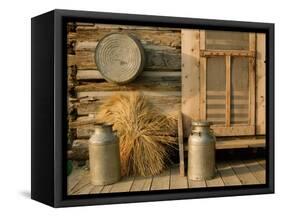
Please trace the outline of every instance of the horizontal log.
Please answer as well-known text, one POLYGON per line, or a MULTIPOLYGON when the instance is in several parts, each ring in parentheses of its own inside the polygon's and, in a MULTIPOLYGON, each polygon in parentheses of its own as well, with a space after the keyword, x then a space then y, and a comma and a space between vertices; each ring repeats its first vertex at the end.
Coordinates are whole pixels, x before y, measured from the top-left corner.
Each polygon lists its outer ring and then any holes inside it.
POLYGON ((157 27, 150 26, 146 26, 128 25, 110 24, 89 23, 84 22, 76 22, 76 28, 81 31, 82 30, 88 30, 93 29, 91 30, 100 29, 115 29, 120 30, 125 29, 136 30, 134 29, 143 30, 152 30, 167 31, 171 31, 175 30, 178 31, 181 29, 177 28, 165 27, 161 27, 155 26, 157 27))
MULTIPOLYGON (((181 71, 144 71, 138 76, 141 78, 148 78, 152 80, 180 80, 181 78, 181 71)), ((104 80, 103 76, 101 74, 98 70, 78 70, 77 73, 76 79, 79 80, 104 80)))
MULTIPOLYGON (((149 97, 148 99, 151 104, 156 107, 159 111, 160 112, 164 114, 173 114, 180 109, 181 102, 181 98, 179 97, 171 97, 167 96, 169 97, 149 97)), ((78 115, 82 115, 95 114, 98 110, 99 107, 102 103, 105 98, 100 98, 95 101, 91 101, 87 102, 87 101, 81 103, 77 103, 76 106, 78 115)))
POLYGON ((69 122, 69 128, 76 128, 88 126, 96 124, 95 123, 95 121, 93 116, 88 116, 84 117, 78 117, 76 120, 72 121, 69 122))
POLYGON ((76 140, 74 141, 73 142, 72 149, 68 151, 68 159, 73 160, 79 160, 77 161, 84 160, 88 160, 89 158, 88 144, 88 140, 76 140))
MULTIPOLYGON (((151 46, 145 48, 146 61, 145 63, 144 70, 149 71, 149 70, 170 71, 168 70, 175 71, 180 71, 181 69, 181 58, 180 49, 175 49, 167 47, 155 46, 151 47, 151 46)), ((92 50, 76 50, 74 55, 69 54, 67 58, 68 60, 67 62, 68 66, 76 65, 78 69, 97 69, 96 62, 95 64, 94 51, 92 50)))
POLYGON ((162 45, 174 47, 181 47, 181 34, 179 29, 175 30, 166 30, 162 29, 160 32, 159 29, 123 29, 116 27, 118 28, 97 28, 90 26, 85 27, 81 26, 77 26, 76 29, 76 35, 77 43, 84 41, 95 42, 97 42, 107 35, 113 33, 124 33, 133 35, 141 41, 146 44, 162 45))
POLYGON ((125 85, 119 85, 114 83, 104 82, 100 82, 96 83, 92 82, 85 82, 80 85, 76 86, 75 89, 77 92, 90 91, 147 91, 181 91, 181 83, 180 79, 173 81, 153 80, 140 78, 135 81, 125 85))
MULTIPOLYGON (((111 96, 118 94, 124 94, 124 95, 128 94, 128 91, 87 91, 83 92, 78 92, 77 94, 77 98, 95 97, 95 98, 111 96)), ((149 97, 162 97, 175 96, 180 97, 181 95, 181 91, 141 91, 142 94, 149 97)))

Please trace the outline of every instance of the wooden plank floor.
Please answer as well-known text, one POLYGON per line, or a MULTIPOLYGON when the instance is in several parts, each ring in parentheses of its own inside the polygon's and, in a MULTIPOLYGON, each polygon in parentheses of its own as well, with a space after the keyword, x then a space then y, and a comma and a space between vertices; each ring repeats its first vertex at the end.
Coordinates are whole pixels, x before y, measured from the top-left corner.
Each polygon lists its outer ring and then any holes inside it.
POLYGON ((265 168, 265 159, 253 159, 251 160, 235 160, 218 162, 216 166, 217 171, 216 175, 213 179, 209 180, 197 181, 189 180, 187 176, 183 177, 179 175, 179 167, 176 165, 156 176, 144 177, 124 177, 118 182, 111 185, 101 186, 95 186, 90 183, 90 173, 86 168, 76 167, 68 178, 68 195, 96 194, 104 193, 123 192, 148 191, 160 190, 177 189, 200 188, 222 186, 265 184, 266 179, 265 168))

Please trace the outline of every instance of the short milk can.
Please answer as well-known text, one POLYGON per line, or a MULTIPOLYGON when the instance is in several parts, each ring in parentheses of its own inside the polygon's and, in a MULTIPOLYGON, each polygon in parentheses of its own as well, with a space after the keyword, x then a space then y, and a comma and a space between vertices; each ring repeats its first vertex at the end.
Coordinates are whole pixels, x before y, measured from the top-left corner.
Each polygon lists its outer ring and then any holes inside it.
POLYGON ((192 130, 188 142, 188 178, 192 180, 199 180, 210 179, 215 176, 215 146, 216 140, 210 128, 211 123, 207 121, 192 121, 192 130))
POLYGON ((118 138, 112 129, 112 125, 100 124, 96 124, 94 128, 94 133, 89 140, 89 159, 90 163, 91 183, 94 185, 106 185, 111 184, 117 182, 121 178, 120 159, 119 143, 118 138))

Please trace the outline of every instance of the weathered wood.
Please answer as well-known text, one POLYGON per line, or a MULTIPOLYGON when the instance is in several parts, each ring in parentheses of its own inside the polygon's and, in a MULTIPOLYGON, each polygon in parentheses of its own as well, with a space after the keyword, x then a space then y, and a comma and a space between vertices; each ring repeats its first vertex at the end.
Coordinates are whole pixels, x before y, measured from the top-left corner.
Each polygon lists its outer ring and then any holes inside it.
POLYGON ((239 179, 242 185, 259 184, 259 182, 255 177, 244 164, 242 161, 238 161, 236 160, 234 161, 230 161, 230 165, 233 169, 235 173, 239 179))
POLYGON ((206 180, 206 183, 207 187, 217 187, 224 186, 224 183, 219 173, 217 171, 216 174, 214 178, 212 179, 206 180))
MULTIPOLYGON (((207 112, 207 115, 217 114, 224 115, 225 113, 225 108, 214 108, 216 109, 209 108, 207 112)), ((232 109, 231 114, 235 114, 237 115, 239 114, 244 115, 248 115, 248 109, 232 109)))
POLYGON ((95 122, 94 118, 92 117, 86 116, 88 117, 81 117, 77 118, 77 120, 70 122, 69 123, 69 128, 75 128, 83 126, 88 125, 94 124, 95 122))
MULTIPOLYGON (((255 103, 256 99, 255 97, 256 75, 255 64, 256 66, 255 59, 256 58, 249 58, 249 69, 248 67, 249 73, 249 108, 248 106, 249 112, 249 125, 254 125, 255 127, 255 103)), ((254 33, 250 33, 249 36, 249 48, 252 52, 256 52, 256 34, 254 33)))
POLYGON ((229 98, 229 99, 208 99, 208 103, 206 103, 211 105, 213 104, 217 105, 218 104, 222 104, 224 105, 228 103, 229 111, 228 115, 229 113, 230 115, 230 106, 233 105, 248 105, 248 99, 233 99, 232 98, 231 103, 230 105, 230 93, 229 95, 227 94, 228 95, 227 98, 229 98))
POLYGON ((237 139, 235 140, 229 140, 217 141, 216 144, 216 149, 227 149, 244 148, 250 148, 261 147, 265 147, 265 143, 266 143, 265 139, 237 139))
MULTIPOLYGON (((176 49, 164 46, 146 46, 148 47, 144 47, 146 57, 146 61, 145 65, 144 70, 165 70, 167 71, 172 70, 176 71, 181 69, 181 60, 180 49, 176 49)), ((97 69, 94 56, 94 51, 92 50, 76 50, 74 55, 68 55, 68 66, 76 64, 78 69, 97 69)))
POLYGON ((187 178, 184 175, 184 173, 182 174, 181 175, 180 171, 179 167, 175 166, 171 168, 170 183, 170 189, 184 189, 188 188, 187 178))
POLYGON ((266 169, 266 160, 264 159, 257 159, 256 161, 264 168, 266 169))
POLYGON ((75 160, 88 160, 89 158, 88 141, 89 140, 74 140, 72 146, 71 150, 69 151, 68 152, 68 159, 75 160))
POLYGON ((87 195, 91 194, 91 191, 93 187, 91 183, 89 183, 81 187, 78 191, 73 194, 77 195, 87 195))
MULTIPOLYGON (((226 65, 226 84, 225 107, 225 121, 226 127, 229 127, 230 125, 231 116, 230 112, 231 102, 231 69, 231 56, 227 56, 225 57, 226 65)), ((209 99, 208 102, 210 101, 209 99)))
POLYGON ((183 126, 182 113, 183 112, 179 111, 178 118, 178 136, 179 152, 179 160, 180 158, 179 169, 180 175, 183 176, 185 175, 185 167, 184 156, 184 152, 183 135, 183 126))
POLYGON ((140 191, 149 191, 151 186, 152 181, 152 177, 144 177, 138 176, 140 177, 135 177, 135 178, 130 190, 131 192, 140 191))
MULTIPOLYGON (((178 112, 180 109, 181 97, 177 96, 148 96, 147 99, 149 102, 161 112, 165 114, 172 114, 178 112)), ((99 96, 101 97, 96 97, 94 101, 91 100, 78 103, 76 105, 78 115, 85 115, 92 114, 94 115, 94 117, 97 112, 100 105, 106 100, 108 96, 99 96)), ((73 125, 72 123, 71 126, 73 125)))
POLYGON ((68 195, 71 194, 76 185, 79 183, 85 173, 85 170, 83 170, 79 168, 74 168, 72 172, 67 178, 67 189, 68 195))
MULTIPOLYGON (((77 185, 75 186, 74 187, 71 191, 71 194, 80 194, 80 191, 84 189, 82 188, 89 186, 91 182, 90 181, 90 173, 85 171, 77 185)), ((90 192, 90 188, 89 190, 88 194, 90 192)))
POLYGON ((200 100, 199 93, 200 93, 199 66, 199 55, 200 50, 199 47, 200 37, 199 30, 182 30, 182 63, 182 109, 184 128, 184 137, 187 137, 189 135, 191 126, 191 121, 200 119, 200 111, 199 113, 200 100))
POLYGON ((263 135, 265 134, 266 126, 266 102, 265 85, 266 87, 265 81, 266 77, 265 76, 266 68, 265 64, 266 60, 266 43, 265 41, 266 37, 264 33, 257 33, 257 43, 256 50, 257 48, 256 67, 256 118, 256 134, 259 135, 263 135))
POLYGON ((117 192, 142 191, 159 190, 178 189, 197 188, 212 187, 255 184, 262 184, 266 182, 265 169, 260 163, 265 163, 264 159, 249 159, 247 160, 243 160, 243 164, 241 161, 234 160, 230 162, 217 162, 217 166, 218 172, 214 178, 209 180, 197 181, 188 180, 187 177, 183 177, 179 175, 179 170, 178 166, 174 166, 160 174, 153 177, 124 177, 118 182, 111 185, 99 186, 90 185, 90 174, 89 170, 84 170, 84 168, 75 168, 72 173, 68 178, 68 195, 87 194, 93 194, 117 192))
POLYGON ((110 28, 100 28, 80 26, 77 26, 76 31, 77 35, 76 37, 78 42, 81 41, 98 41, 107 35, 113 33, 122 33, 131 34, 135 36, 141 40, 143 44, 147 44, 162 45, 174 47, 180 47, 181 45, 180 31, 179 29, 175 30, 167 30, 161 29, 163 30, 159 31, 160 29, 159 28, 151 29, 144 29, 143 27, 134 29, 134 27, 133 27, 129 29, 128 26, 125 30, 125 26, 121 29, 117 27, 110 28))
POLYGON ((111 189, 112 189, 113 185, 107 185, 105 186, 104 186, 102 190, 101 189, 100 193, 110 193, 111 189))
MULTIPOLYGON (((207 95, 210 96, 225 96, 225 91, 207 91, 207 95)), ((240 96, 244 97, 248 97, 248 93, 245 93, 245 91, 232 91, 231 93, 233 98, 233 96, 238 97, 236 96, 242 97, 240 96)))
POLYGON ((237 136, 250 135, 254 135, 255 131, 255 126, 235 125, 237 126, 233 127, 229 127, 211 126, 212 130, 213 129, 216 136, 237 136))
MULTIPOLYGON (((181 76, 181 72, 179 71, 143 71, 139 76, 138 78, 148 79, 147 78, 154 80, 170 81, 179 80, 180 82, 181 76)), ((77 80, 104 80, 104 79, 98 70, 78 70, 77 73, 77 80)))
POLYGON ((75 89, 77 92, 88 91, 136 91, 140 90, 145 91, 145 90, 152 91, 181 91, 181 85, 180 80, 169 81, 167 80, 149 80, 149 78, 145 79, 138 79, 128 84, 120 85, 114 83, 104 82, 100 82, 96 83, 92 82, 84 82, 84 84, 76 86, 75 89))
POLYGON ((92 184, 92 188, 90 190, 89 194, 97 194, 101 193, 102 189, 103 191, 104 186, 93 186, 92 184))
POLYGON ((215 50, 209 51, 205 50, 201 50, 200 52, 200 56, 204 57, 215 56, 231 56, 248 57, 255 57, 255 51, 238 50, 223 50, 225 51, 219 50, 215 50))
MULTIPOLYGON (((200 95, 200 103, 199 107, 200 111, 200 119, 202 120, 206 120, 206 86, 207 88, 206 79, 206 69, 207 61, 205 57, 200 57, 200 95)), ((200 50, 205 50, 205 30, 200 30, 199 35, 200 33, 200 50)))
POLYGON ((241 183, 240 181, 229 164, 225 162, 221 162, 223 163, 218 163, 217 166, 218 171, 220 174, 225 185, 225 186, 240 185, 241 185, 241 183))
POLYGON ((129 177, 125 176, 127 177, 122 177, 121 181, 116 183, 112 185, 112 187, 110 191, 111 193, 116 192, 129 192, 131 188, 132 184, 134 180, 134 177, 129 177))
POLYGON ((265 184, 266 182, 266 174, 265 170, 258 162, 251 160, 243 160, 243 162, 255 177, 259 182, 261 184, 265 184))
POLYGON ((206 48, 208 49, 233 50, 248 50, 249 46, 249 33, 247 32, 230 31, 206 30, 206 48))
POLYGON ((188 182, 189 188, 204 188, 206 187, 206 183, 205 180, 192 180, 188 179, 188 182))
POLYGON ((133 29, 134 30, 136 29, 141 30, 145 30, 170 31, 179 31, 179 28, 162 27, 144 26, 129 25, 111 24, 90 23, 83 22, 76 22, 76 28, 79 29, 90 29, 95 30, 95 29, 99 30, 100 29, 111 29, 109 30, 115 29, 120 30, 125 29, 129 29, 129 30, 133 29))
POLYGON ((170 169, 168 169, 166 170, 162 173, 157 176, 154 176, 152 181, 151 188, 152 192, 154 190, 160 190, 169 189, 170 183, 170 169))

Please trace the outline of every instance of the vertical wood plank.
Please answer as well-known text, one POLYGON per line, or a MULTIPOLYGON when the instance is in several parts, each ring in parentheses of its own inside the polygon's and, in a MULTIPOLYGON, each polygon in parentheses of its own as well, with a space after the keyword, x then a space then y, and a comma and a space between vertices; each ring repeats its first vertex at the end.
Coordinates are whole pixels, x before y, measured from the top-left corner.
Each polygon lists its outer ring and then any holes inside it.
MULTIPOLYGON (((199 77, 200 83, 200 119, 205 120, 206 120, 206 64, 207 60, 206 57, 200 57, 200 79, 199 77)), ((205 50, 205 30, 200 30, 200 50, 205 50)))
MULTIPOLYGON (((253 57, 249 57, 249 108, 249 125, 254 126, 255 126, 255 86, 255 58, 253 57)), ((254 33, 250 33, 249 36, 249 50, 252 51, 256 51, 256 34, 254 33)))
POLYGON ((180 163, 179 165, 180 175, 183 176, 185 175, 185 167, 184 156, 184 152, 183 135, 183 130, 182 115, 181 110, 178 115, 178 137, 179 151, 179 155, 180 163))
POLYGON ((184 137, 188 137, 191 129, 191 121, 200 119, 199 105, 200 97, 200 92, 199 77, 200 72, 199 68, 200 64, 199 60, 200 56, 200 50, 199 46, 200 38, 199 30, 183 29, 182 32, 181 44, 182 44, 181 54, 182 60, 182 109, 184 128, 184 137))
POLYGON ((263 135, 265 134, 266 124, 266 117, 265 113, 266 105, 266 96, 265 91, 266 85, 265 81, 266 69, 266 63, 265 65, 266 57, 266 35, 263 33, 257 33, 256 42, 256 95, 256 134, 259 135, 263 135))
POLYGON ((225 57, 226 65, 226 91, 225 106, 226 113, 225 115, 226 127, 230 127, 231 113, 230 108, 231 110, 231 56, 227 56, 225 57))

